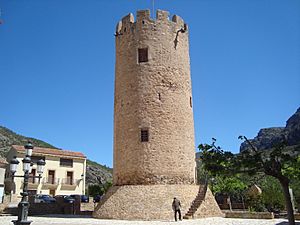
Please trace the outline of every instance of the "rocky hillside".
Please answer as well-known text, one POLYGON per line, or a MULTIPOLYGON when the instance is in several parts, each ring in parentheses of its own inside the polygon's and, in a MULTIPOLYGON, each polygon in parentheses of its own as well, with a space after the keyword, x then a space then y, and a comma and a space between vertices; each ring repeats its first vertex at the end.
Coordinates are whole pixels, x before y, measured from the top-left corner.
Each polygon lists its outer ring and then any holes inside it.
MULTIPOLYGON (((26 137, 21 135, 19 135, 8 129, 2 126, 0 126, 0 156, 6 157, 6 155, 10 149, 11 145, 15 144, 16 145, 24 145, 30 140, 33 144, 35 146, 53 148, 57 148, 43 141, 33 138, 26 137)), ((103 184, 107 182, 112 180, 112 169, 108 167, 104 166, 92 161, 88 160, 87 161, 87 162, 86 185, 93 184, 103 184)))
POLYGON ((86 180, 86 184, 103 184, 107 182, 108 181, 112 181, 112 169, 106 166, 101 165, 96 162, 89 160, 87 160, 87 167, 86 180))
MULTIPOLYGON (((300 144, 300 108, 298 108, 298 109, 295 114, 294 114, 287 120, 286 125, 285 127, 281 127, 265 128, 261 129, 258 134, 254 139, 250 139, 251 143, 258 149, 268 149, 272 147, 274 143, 277 143, 281 141, 286 140, 289 146, 293 145, 297 145, 300 144)), ((243 142, 240 147, 240 151, 243 151, 249 148, 248 144, 245 142, 243 142)))
POLYGON ((5 157, 7 153, 10 149, 11 145, 15 144, 16 145, 24 145, 30 140, 33 144, 35 146, 52 148, 56 148, 55 147, 45 142, 34 138, 30 138, 20 135, 19 135, 8 129, 2 126, 0 126, 0 155, 4 157, 5 157))

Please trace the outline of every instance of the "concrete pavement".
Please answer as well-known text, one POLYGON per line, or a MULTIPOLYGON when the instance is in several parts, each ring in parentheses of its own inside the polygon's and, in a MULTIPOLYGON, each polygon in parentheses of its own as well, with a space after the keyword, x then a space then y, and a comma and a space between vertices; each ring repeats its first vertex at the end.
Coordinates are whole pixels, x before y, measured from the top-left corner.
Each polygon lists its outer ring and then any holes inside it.
MULTIPOLYGON (((105 220, 95 219, 88 217, 65 216, 65 214, 63 218, 61 215, 47 215, 47 217, 37 216, 28 218, 33 221, 31 225, 93 225, 153 225, 176 225, 174 224, 183 225, 244 225, 288 225, 287 220, 281 219, 266 220, 248 219, 242 219, 220 218, 219 217, 213 218, 209 218, 190 220, 185 220, 176 222, 174 221, 136 221, 114 220, 105 220)), ((11 220, 15 220, 17 218, 14 216, 0 216, 0 225, 12 225, 11 220)), ((297 221, 296 225, 300 225, 300 221, 297 221)))

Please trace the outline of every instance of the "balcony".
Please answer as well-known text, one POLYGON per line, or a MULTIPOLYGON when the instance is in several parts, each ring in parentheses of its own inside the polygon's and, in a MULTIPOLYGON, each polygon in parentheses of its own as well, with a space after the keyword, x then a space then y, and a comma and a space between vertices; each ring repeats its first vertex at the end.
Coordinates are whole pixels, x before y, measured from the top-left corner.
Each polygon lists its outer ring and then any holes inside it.
POLYGON ((43 179, 42 182, 43 186, 54 187, 58 186, 59 182, 59 180, 60 179, 51 177, 47 177, 43 179))
POLYGON ((61 184, 64 185, 68 185, 75 186, 73 185, 77 186, 77 185, 80 181, 80 179, 74 179, 68 178, 64 178, 62 179, 61 180, 61 184))
POLYGON ((61 180, 61 188, 71 190, 71 189, 75 189, 78 184, 80 183, 81 179, 74 179, 68 178, 64 178, 62 179, 61 180))
MULTIPOLYGON (((39 182, 38 178, 29 178, 28 183, 28 189, 34 190, 38 188, 39 182)), ((22 189, 23 187, 24 182, 23 178, 21 182, 22 184, 22 189)))

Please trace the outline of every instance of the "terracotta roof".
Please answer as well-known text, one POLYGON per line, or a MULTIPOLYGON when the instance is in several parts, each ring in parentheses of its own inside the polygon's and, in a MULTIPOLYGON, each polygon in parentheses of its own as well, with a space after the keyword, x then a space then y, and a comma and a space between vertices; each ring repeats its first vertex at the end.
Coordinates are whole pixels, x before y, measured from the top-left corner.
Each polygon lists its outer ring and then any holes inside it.
MULTIPOLYGON (((33 152, 33 154, 51 155, 60 156, 73 157, 86 158, 86 157, 83 153, 79 152, 76 152, 67 150, 63 150, 50 148, 34 147, 33 152)), ((24 146, 14 145, 11 146, 19 152, 23 152, 25 151, 24 146)))

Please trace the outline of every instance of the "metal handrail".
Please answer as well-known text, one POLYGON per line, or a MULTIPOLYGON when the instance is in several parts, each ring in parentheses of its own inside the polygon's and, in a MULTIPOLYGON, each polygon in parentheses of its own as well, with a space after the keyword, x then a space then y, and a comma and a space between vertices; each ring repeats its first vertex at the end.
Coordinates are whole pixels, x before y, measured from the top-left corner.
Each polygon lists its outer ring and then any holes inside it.
POLYGON ((79 179, 64 178, 62 178, 61 183, 67 185, 77 185, 79 179))
POLYGON ((59 184, 59 178, 47 177, 45 177, 42 182, 44 184, 55 184, 55 185, 59 184))

